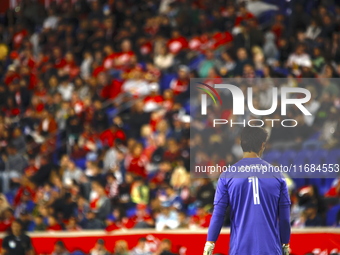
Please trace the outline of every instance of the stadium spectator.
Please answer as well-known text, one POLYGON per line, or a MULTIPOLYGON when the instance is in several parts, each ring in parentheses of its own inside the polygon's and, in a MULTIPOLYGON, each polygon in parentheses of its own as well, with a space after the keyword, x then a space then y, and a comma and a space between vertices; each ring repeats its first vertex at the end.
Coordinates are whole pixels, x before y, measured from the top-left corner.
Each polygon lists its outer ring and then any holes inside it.
POLYGON ((105 241, 102 239, 98 239, 95 244, 94 248, 91 249, 90 254, 91 255, 110 255, 110 254, 106 248, 105 247, 105 241))
POLYGON ((103 229, 104 227, 103 222, 96 218, 96 216, 95 212, 91 211, 88 211, 86 215, 86 219, 84 220, 83 227, 85 229, 92 230, 99 229, 103 229))
POLYGON ((173 79, 170 84, 170 88, 171 88, 174 94, 174 95, 178 95, 187 91, 189 84, 189 69, 187 66, 183 65, 179 66, 177 74, 178 77, 173 79))
POLYGON ((55 217, 51 215, 51 216, 48 217, 48 221, 47 230, 50 231, 59 231, 63 229, 61 225, 60 225, 55 217))
POLYGON ((161 211, 156 217, 156 229, 158 230, 171 229, 175 229, 179 226, 179 222, 178 215, 177 211, 172 208, 169 204, 165 204, 161 207, 161 211))
POLYGON ((45 231, 47 228, 46 224, 44 224, 44 219, 42 215, 37 215, 34 219, 34 225, 35 223, 34 230, 35 231, 45 231))
POLYGON ((70 231, 79 231, 83 229, 78 225, 77 218, 72 216, 72 217, 69 218, 67 223, 65 227, 65 230, 70 231))
POLYGON ((208 228, 210 223, 210 220, 212 215, 206 211, 208 210, 201 206, 199 206, 195 215, 192 216, 190 220, 190 228, 208 228))
POLYGON ((34 252, 31 241, 30 237, 24 234, 20 220, 16 220, 12 222, 11 227, 11 234, 6 236, 3 241, 2 244, 2 253, 8 255, 24 255, 28 254, 30 255, 34 254, 34 252))
POLYGON ((136 207, 136 215, 132 216, 129 220, 133 223, 133 228, 137 228, 135 229, 142 228, 150 228, 154 227, 154 220, 147 210, 148 209, 146 205, 142 204, 138 204, 136 207))
POLYGON ((115 242, 114 250, 113 255, 128 255, 130 254, 128 249, 128 245, 126 241, 124 240, 119 240, 115 242))
POLYGON ((4 194, 0 194, 0 215, 3 216, 5 211, 11 208, 10 204, 9 204, 7 199, 5 195, 4 194))
POLYGON ((137 245, 131 250, 130 255, 151 255, 152 253, 149 248, 147 244, 147 239, 143 237, 139 239, 137 245))
POLYGON ((170 71, 173 66, 174 62, 174 58, 173 54, 170 53, 165 46, 163 46, 158 49, 158 52, 155 52, 154 63, 161 71, 170 71))
POLYGON ((52 255, 70 255, 70 254, 67 250, 63 241, 57 241, 54 246, 54 251, 53 249, 52 255))
POLYGON ((317 209, 317 205, 313 204, 307 204, 305 207, 304 216, 305 214, 305 219, 304 226, 309 227, 315 227, 324 225, 324 224, 320 215, 318 214, 317 209))

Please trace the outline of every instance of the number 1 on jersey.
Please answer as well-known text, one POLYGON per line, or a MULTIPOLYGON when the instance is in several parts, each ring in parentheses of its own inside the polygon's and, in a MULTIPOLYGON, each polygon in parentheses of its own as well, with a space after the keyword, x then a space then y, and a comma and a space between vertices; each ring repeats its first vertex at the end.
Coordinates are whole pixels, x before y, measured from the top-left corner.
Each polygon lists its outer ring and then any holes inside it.
POLYGON ((254 205, 259 205, 260 203, 259 191, 258 184, 258 178, 254 176, 248 178, 250 184, 251 183, 252 183, 253 193, 253 197, 254 205))

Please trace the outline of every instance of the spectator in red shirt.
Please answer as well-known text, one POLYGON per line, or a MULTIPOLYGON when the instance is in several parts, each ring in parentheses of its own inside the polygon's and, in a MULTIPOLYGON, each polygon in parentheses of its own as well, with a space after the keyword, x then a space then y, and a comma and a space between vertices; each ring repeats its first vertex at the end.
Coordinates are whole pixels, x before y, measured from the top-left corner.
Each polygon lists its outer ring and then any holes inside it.
POLYGON ((30 157, 29 159, 28 166, 24 169, 24 173, 28 178, 34 175, 38 170, 38 167, 37 169, 35 159, 34 157, 30 157))
POLYGON ((55 68, 59 69, 64 67, 66 64, 66 60, 63 58, 61 49, 59 47, 55 47, 53 50, 53 53, 52 57, 54 64, 54 68, 55 68))
POLYGON ((132 45, 130 40, 126 39, 122 41, 121 46, 121 52, 117 54, 116 61, 115 59, 115 64, 116 68, 121 69, 123 69, 127 67, 132 61, 135 56, 135 54, 132 50, 132 45))
POLYGON ((239 12, 236 18, 235 22, 235 26, 239 26, 244 24, 241 24, 245 21, 249 20, 250 19, 255 19, 255 17, 252 13, 248 12, 248 11, 245 5, 243 4, 242 4, 239 9, 239 12))
POLYGON ((163 159, 168 161, 173 162, 180 158, 180 153, 178 143, 173 139, 169 139, 167 143, 167 148, 164 153, 163 158, 163 159))
POLYGON ((62 227, 57 221, 55 217, 51 215, 51 216, 48 217, 48 223, 47 230, 50 231, 59 231, 63 230, 62 227))
POLYGON ((183 65, 180 65, 178 71, 178 77, 173 79, 170 83, 170 87, 173 91, 174 95, 178 95, 188 90, 189 84, 190 83, 189 76, 189 69, 187 66, 183 65))
POLYGON ((53 114, 48 112, 45 109, 42 114, 42 118, 41 121, 39 125, 39 130, 40 134, 44 136, 48 136, 56 132, 58 127, 56 122, 54 119, 53 114))
POLYGON ((19 49, 23 42, 26 36, 28 36, 28 31, 24 28, 20 22, 18 23, 16 23, 15 30, 15 32, 12 39, 13 43, 13 48, 15 49, 19 49))
POLYGON ((136 213, 137 214, 129 219, 133 224, 133 228, 153 228, 155 223, 154 220, 151 216, 147 210, 147 205, 141 204, 137 204, 136 209, 137 209, 136 213))
POLYGON ((110 128, 101 133, 100 137, 100 141, 101 139, 103 145, 111 147, 113 146, 116 139, 121 139, 119 140, 125 141, 126 140, 126 136, 125 134, 120 128, 117 124, 112 124, 110 128))
POLYGON ((13 212, 14 211, 10 208, 7 209, 2 212, 2 217, 0 223, 0 232, 4 232, 10 229, 12 223, 15 219, 13 212))
POLYGON ((96 151, 97 149, 96 141, 98 137, 97 138, 97 134, 94 131, 89 124, 85 124, 84 127, 84 131, 80 136, 78 142, 79 147, 88 152, 91 151, 96 151))
POLYGON ((132 222, 126 217, 125 212, 121 207, 118 207, 113 210, 112 215, 110 215, 106 221, 107 228, 106 226, 105 230, 109 232, 123 228, 132 228, 133 226, 132 222))
POLYGON ((143 177, 147 177, 146 168, 148 162, 147 158, 143 153, 143 148, 142 144, 138 143, 136 143, 133 147, 131 153, 131 155, 128 155, 125 160, 125 163, 127 171, 139 176, 143 177))
POLYGON ((7 72, 4 79, 5 84, 8 85, 14 80, 16 79, 20 79, 20 75, 17 73, 17 69, 15 65, 13 64, 8 67, 7 72))
POLYGON ((200 228, 208 228, 209 226, 212 215, 206 211, 207 210, 203 207, 201 206, 197 208, 197 211, 195 215, 191 217, 190 222, 191 227, 200 228))
POLYGON ((333 184, 330 188, 325 194, 326 197, 340 197, 340 179, 336 179, 333 183, 333 184))
POLYGON ((161 108, 161 107, 163 103, 163 99, 162 95, 159 94, 159 87, 157 83, 152 83, 149 85, 150 93, 150 94, 144 98, 144 111, 147 112, 151 112, 161 108))
POLYGON ((110 69, 114 67, 116 59, 118 55, 119 54, 115 53, 111 45, 106 45, 103 50, 104 50, 105 55, 106 55, 103 61, 103 67, 106 69, 110 69))
POLYGON ((172 38, 167 42, 167 46, 170 52, 175 55, 179 54, 182 50, 184 50, 188 48, 188 43, 187 39, 180 34, 179 30, 174 30, 172 33, 172 38))
POLYGON ((76 217, 74 217, 72 216, 68 221, 68 223, 66 225, 66 230, 69 231, 79 231, 83 229, 78 225, 76 217))

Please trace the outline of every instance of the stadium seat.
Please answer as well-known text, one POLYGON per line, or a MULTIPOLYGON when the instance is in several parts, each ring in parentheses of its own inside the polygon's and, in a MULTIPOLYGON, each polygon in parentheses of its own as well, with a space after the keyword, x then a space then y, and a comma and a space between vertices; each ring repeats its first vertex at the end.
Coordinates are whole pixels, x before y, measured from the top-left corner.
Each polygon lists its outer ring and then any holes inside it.
POLYGON ((198 56, 191 61, 188 66, 190 70, 195 70, 200 66, 198 65, 202 62, 201 61, 205 59, 205 56, 204 55, 200 55, 198 56))
POLYGON ((322 149, 318 149, 313 152, 311 157, 309 163, 314 164, 321 164, 325 162, 326 162, 328 153, 329 153, 329 151, 322 149))
POLYGON ((82 159, 78 159, 74 160, 75 163, 77 167, 78 167, 84 170, 86 167, 86 158, 80 158, 82 159))
MULTIPOLYGON (((312 156, 313 152, 312 150, 300 150, 296 155, 293 163, 297 168, 301 165, 309 164, 310 160, 312 156)), ((291 176, 294 176, 296 178, 308 178, 308 175, 312 173, 311 172, 305 173, 307 172, 299 172, 297 171, 296 173, 291 176)))
POLYGON ((187 213, 188 216, 192 216, 196 214, 197 210, 197 208, 196 204, 191 204, 188 206, 187 213))
POLYGON ((174 73, 170 74, 164 74, 161 79, 160 82, 160 88, 162 92, 165 90, 170 88, 170 84, 172 80, 173 79, 177 77, 178 76, 174 73))
POLYGON ((273 22, 275 15, 279 12, 275 10, 268 10, 270 11, 266 11, 259 16, 258 19, 260 24, 264 27, 267 27, 273 22))
POLYGON ((297 155, 297 151, 293 150, 286 150, 286 151, 282 153, 278 160, 278 162, 279 164, 284 166, 288 166, 293 163, 296 156, 297 155))
POLYGON ((14 197, 15 197, 13 193, 14 192, 9 192, 5 193, 5 196, 9 204, 13 204, 14 202, 14 197))
POLYGON ((294 188, 298 189, 306 185, 307 183, 306 184, 306 179, 304 178, 293 178, 293 180, 295 184, 296 187, 294 188))
POLYGON ((129 218, 135 216, 137 211, 135 207, 131 208, 126 211, 126 216, 129 218))
POLYGON ((334 150, 330 150, 327 157, 327 163, 331 163, 335 164, 340 162, 340 149, 332 149, 334 150))
POLYGON ((81 251, 73 251, 75 252, 71 253, 71 255, 84 255, 86 254, 81 251))
POLYGON ((285 68, 275 68, 274 70, 275 72, 280 74, 286 76, 289 74, 289 70, 285 68))
POLYGON ((116 116, 118 111, 117 110, 117 109, 113 107, 110 107, 106 109, 106 113, 109 119, 111 119, 116 116))
POLYGON ((277 150, 271 150, 264 154, 263 159, 269 163, 274 164, 272 163, 277 163, 279 159, 280 155, 281 157, 281 152, 277 150))
POLYGON ((340 210, 340 205, 337 205, 333 207, 327 212, 326 223, 327 226, 336 226, 337 224, 337 216, 340 210))

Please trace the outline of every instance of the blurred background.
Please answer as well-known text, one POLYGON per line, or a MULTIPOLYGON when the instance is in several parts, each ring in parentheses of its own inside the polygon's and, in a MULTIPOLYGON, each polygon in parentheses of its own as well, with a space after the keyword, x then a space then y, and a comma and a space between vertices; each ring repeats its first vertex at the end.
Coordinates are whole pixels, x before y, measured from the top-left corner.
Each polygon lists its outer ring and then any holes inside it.
MULTIPOLYGON (((207 143, 198 138, 190 139, 190 113, 189 96, 190 78, 202 78, 206 84, 213 84, 223 78, 262 78, 267 83, 254 88, 256 105, 261 109, 267 109, 271 102, 271 88, 275 85, 274 78, 285 78, 287 86, 308 88, 312 92, 313 98, 306 106, 313 116, 303 116, 297 111, 290 111, 289 115, 298 120, 300 124, 290 132, 280 126, 266 127, 270 133, 267 152, 264 158, 273 164, 308 163, 318 162, 339 164, 340 132, 340 86, 335 78, 340 78, 340 4, 332 0, 266 0, 260 1, 199 0, 2 0, 0 8, 0 172, 0 231, 7 233, 14 219, 19 219, 25 232, 44 231, 50 232, 61 231, 104 230, 109 232, 121 229, 203 229, 209 226, 216 179, 190 179, 190 148, 194 154, 200 146, 220 146, 223 140, 225 150, 205 156, 208 164, 233 164, 242 157, 238 140, 239 128, 229 128, 219 134, 211 134, 207 143), (315 83, 300 85, 301 78, 314 78, 315 83)), ((288 177, 292 202, 292 226, 302 228, 340 225, 340 183, 337 178, 299 179, 288 177)), ((90 254, 184 254, 180 244, 173 248, 170 240, 127 242, 119 239, 106 253, 104 240, 98 239, 90 254)), ((61 240, 53 247, 55 254, 70 254, 61 240)), ((225 111, 223 116, 230 117, 230 111, 225 111)), ((209 108, 213 115, 219 109, 209 108)), ((194 126, 193 131, 199 131, 202 127, 194 126)), ((88 253, 90 249, 85 249, 78 254, 88 253)), ((243 90, 247 84, 238 84, 243 90)), ((282 118, 276 112, 273 117, 282 118)), ((230 223, 227 216, 225 226, 230 223)))

